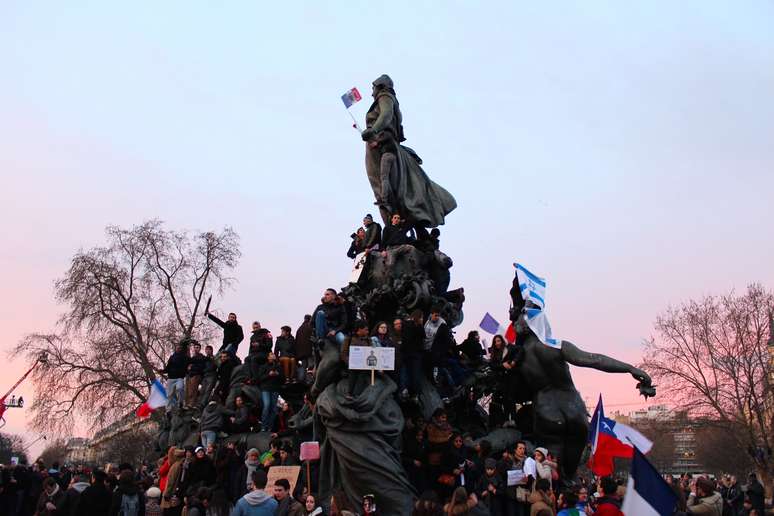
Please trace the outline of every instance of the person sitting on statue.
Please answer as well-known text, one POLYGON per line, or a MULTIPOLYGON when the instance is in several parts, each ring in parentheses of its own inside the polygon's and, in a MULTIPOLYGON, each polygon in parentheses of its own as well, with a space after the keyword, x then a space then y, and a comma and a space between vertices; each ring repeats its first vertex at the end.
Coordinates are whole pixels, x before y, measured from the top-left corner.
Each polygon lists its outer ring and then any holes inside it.
POLYGON ((347 252, 347 256, 352 259, 356 258, 356 256, 366 250, 365 242, 366 232, 364 228, 360 227, 351 236, 352 241, 348 251, 347 252))
POLYGON ((481 363, 484 353, 481 343, 479 332, 474 330, 469 332, 467 337, 461 344, 457 346, 457 350, 462 357, 464 364, 474 367, 476 367, 481 363))
POLYGON ((167 375, 167 380, 165 388, 167 395, 167 404, 166 409, 168 413, 173 407, 178 408, 183 404, 183 400, 185 389, 185 378, 188 366, 189 359, 186 344, 187 341, 184 340, 177 343, 175 347, 175 352, 170 356, 162 373, 167 375))
POLYGON ((389 269, 394 265, 400 255, 404 254, 414 248, 412 244, 415 240, 415 238, 406 234, 412 230, 405 222, 397 212, 391 216, 391 224, 383 229, 382 240, 382 257, 385 258, 385 266, 389 269))
POLYGON ((315 309, 313 317, 315 332, 319 344, 324 339, 334 339, 339 345, 343 344, 344 340, 346 336, 344 332, 346 330, 348 321, 346 306, 337 302, 337 294, 336 290, 332 288, 327 288, 323 294, 322 303, 315 309))
POLYGON ((373 216, 371 214, 367 214, 362 221, 365 228, 364 244, 364 250, 368 252, 379 248, 382 238, 382 229, 381 225, 373 220, 373 216))
POLYGON ((245 433, 251 431, 250 418, 250 407, 245 402, 243 395, 239 395, 235 397, 235 406, 234 415, 230 417, 229 433, 234 434, 245 433))
POLYGON ((240 343, 241 343, 244 338, 243 328, 238 324, 236 314, 232 312, 228 314, 228 318, 226 322, 223 321, 208 311, 204 314, 223 329, 223 343, 219 351, 226 351, 230 353, 235 357, 240 343))
POLYGON ((288 383, 295 380, 297 364, 296 357, 296 343, 294 338, 291 333, 291 328, 286 325, 281 327, 281 335, 276 339, 274 351, 282 367, 285 378, 285 382, 288 383))
POLYGON ((278 364, 275 353, 270 353, 267 358, 267 362, 259 367, 259 387, 261 391, 262 410, 261 421, 261 432, 272 432, 277 414, 277 403, 280 389, 284 383, 285 378, 282 369, 278 364))

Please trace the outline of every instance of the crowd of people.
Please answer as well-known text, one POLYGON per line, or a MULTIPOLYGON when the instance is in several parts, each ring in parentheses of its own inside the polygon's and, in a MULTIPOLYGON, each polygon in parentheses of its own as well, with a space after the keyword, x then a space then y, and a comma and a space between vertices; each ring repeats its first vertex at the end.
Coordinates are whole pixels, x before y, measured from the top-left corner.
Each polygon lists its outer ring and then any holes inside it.
MULTIPOLYGON (((157 516, 338 515, 379 514, 379 492, 365 496, 354 505, 351 493, 334 492, 328 500, 318 500, 318 464, 298 468, 297 478, 269 478, 273 466, 300 466, 300 443, 316 440, 311 426, 291 426, 291 417, 303 410, 312 412, 317 394, 312 387, 324 346, 338 347, 347 398, 355 396, 367 386, 369 375, 347 369, 349 351, 354 345, 395 348, 394 371, 387 372, 398 386, 396 400, 403 405, 416 405, 423 381, 431 381, 445 397, 454 395, 472 373, 483 366, 502 384, 521 358, 518 339, 510 343, 497 334, 488 349, 474 330, 459 344, 438 307, 385 321, 367 321, 339 291, 326 288, 319 304, 295 331, 283 325, 277 338, 257 321, 252 323, 247 355, 242 361, 237 354, 246 335, 234 312, 223 321, 207 309, 206 316, 223 330, 222 344, 217 351, 188 338, 180 342, 165 364, 167 415, 191 410, 199 429, 195 444, 169 447, 155 463, 109 465, 103 469, 76 466, 71 468, 47 467, 41 462, 5 467, 2 472, 1 508, 10 516, 157 516), (267 450, 249 446, 246 436, 260 432, 272 436, 267 450), (242 363, 242 381, 234 393, 234 369, 242 363)), ((623 482, 608 478, 561 479, 557 459, 544 447, 520 441, 504 450, 494 450, 492 444, 453 426, 446 408, 437 408, 428 422, 415 411, 406 420, 401 453, 402 464, 415 491, 415 515, 567 516, 584 513, 601 516, 621 514, 623 482)), ((679 513, 725 516, 763 515, 762 488, 753 478, 743 491, 730 476, 716 484, 705 478, 666 478, 678 496, 679 513)), ((368 215, 353 236, 348 255, 353 258, 375 252, 400 251, 406 245, 438 250, 438 231, 416 235, 396 213, 385 230, 368 215)), ((493 428, 516 418, 516 404, 504 390, 495 389, 489 405, 489 426, 493 428)))

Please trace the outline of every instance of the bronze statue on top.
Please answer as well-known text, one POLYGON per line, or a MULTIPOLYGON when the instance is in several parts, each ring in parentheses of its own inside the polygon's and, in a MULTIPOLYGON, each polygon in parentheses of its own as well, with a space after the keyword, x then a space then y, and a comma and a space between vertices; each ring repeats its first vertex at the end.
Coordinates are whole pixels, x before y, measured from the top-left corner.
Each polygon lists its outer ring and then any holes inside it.
POLYGON ((413 150, 400 144, 405 140, 402 124, 402 117, 392 80, 386 74, 373 81, 373 102, 366 116, 366 128, 361 135, 366 144, 366 167, 368 178, 374 193, 379 210, 385 224, 389 224, 391 215, 396 212, 401 214, 411 226, 422 228, 434 227, 444 224, 445 216, 456 208, 456 201, 450 193, 430 179, 421 167, 422 160, 413 150))

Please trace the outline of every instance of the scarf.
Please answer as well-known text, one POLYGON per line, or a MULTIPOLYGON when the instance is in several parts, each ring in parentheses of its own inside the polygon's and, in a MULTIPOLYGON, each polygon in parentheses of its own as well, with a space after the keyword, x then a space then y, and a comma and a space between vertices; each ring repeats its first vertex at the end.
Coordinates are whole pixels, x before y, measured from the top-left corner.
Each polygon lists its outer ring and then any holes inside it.
POLYGON ((439 317, 438 321, 434 322, 430 319, 426 322, 424 327, 425 333, 424 347, 425 351, 431 350, 434 339, 440 326, 445 323, 443 318, 439 317))
POLYGON ((251 461, 248 457, 244 462, 247 469, 246 485, 249 487, 252 483, 252 474, 260 464, 260 460, 251 461))

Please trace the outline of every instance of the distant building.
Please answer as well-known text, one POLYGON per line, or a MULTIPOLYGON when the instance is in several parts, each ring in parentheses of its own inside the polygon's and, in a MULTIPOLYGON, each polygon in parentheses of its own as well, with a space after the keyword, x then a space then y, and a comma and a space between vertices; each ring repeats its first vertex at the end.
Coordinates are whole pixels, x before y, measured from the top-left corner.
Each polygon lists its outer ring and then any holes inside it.
POLYGON ((660 430, 668 432, 674 440, 674 450, 672 460, 661 468, 663 473, 669 474, 698 473, 703 471, 703 467, 696 461, 696 423, 690 419, 682 412, 674 411, 665 404, 651 406, 631 412, 627 415, 615 412, 612 417, 615 421, 635 427, 645 427, 657 424, 660 430))
POLYGON ((90 439, 77 437, 68 439, 65 446, 66 448, 65 461, 68 463, 79 464, 88 463, 92 461, 90 450, 90 439))

